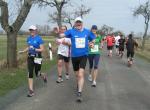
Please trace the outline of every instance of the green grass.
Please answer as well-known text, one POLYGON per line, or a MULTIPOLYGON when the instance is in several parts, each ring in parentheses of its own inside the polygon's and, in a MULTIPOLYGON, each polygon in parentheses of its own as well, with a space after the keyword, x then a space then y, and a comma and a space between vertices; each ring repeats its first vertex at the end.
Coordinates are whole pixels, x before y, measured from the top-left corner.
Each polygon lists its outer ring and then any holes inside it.
MULTIPOLYGON (((23 55, 18 55, 19 61, 19 67, 16 69, 11 69, 3 68, 5 69, 0 69, 0 96, 2 96, 8 93, 8 92, 21 86, 27 84, 27 74, 26 59, 27 55, 25 54, 23 55)), ((0 36, 0 63, 5 60, 6 62, 7 46, 7 41, 6 36, 0 36)), ((45 52, 43 55, 44 59, 42 67, 42 72, 46 72, 48 70, 54 65, 56 64, 56 60, 55 57, 53 61, 48 60, 50 59, 48 57, 48 53, 46 50, 45 52)), ((17 39, 17 50, 21 50, 25 48, 26 48, 26 38, 28 37, 23 36, 19 36, 17 39)), ((52 37, 43 37, 43 39, 45 43, 44 45, 46 49, 47 51, 48 49, 48 44, 50 41, 55 48, 54 38, 52 37)))
POLYGON ((149 63, 150 61, 150 52, 145 50, 145 51, 138 50, 137 52, 136 50, 136 55, 139 56, 139 57, 144 59, 148 61, 149 63))
MULTIPOLYGON (((136 51, 136 55, 139 56, 139 57, 144 59, 150 62, 150 40, 146 40, 145 46, 145 50, 143 51, 142 52, 140 48, 136 51)), ((138 40, 139 47, 141 47, 142 42, 140 41, 142 40, 138 40)))
MULTIPOLYGON (((26 65, 24 68, 10 69, 4 69, 4 70, 0 72, 0 96, 2 96, 6 94, 12 90, 17 88, 23 85, 27 84, 27 72, 26 65)), ((56 60, 55 57, 53 61, 49 61, 49 59, 47 59, 47 60, 43 62, 42 68, 42 72, 45 72, 51 69, 53 66, 54 65, 56 64, 56 60)))

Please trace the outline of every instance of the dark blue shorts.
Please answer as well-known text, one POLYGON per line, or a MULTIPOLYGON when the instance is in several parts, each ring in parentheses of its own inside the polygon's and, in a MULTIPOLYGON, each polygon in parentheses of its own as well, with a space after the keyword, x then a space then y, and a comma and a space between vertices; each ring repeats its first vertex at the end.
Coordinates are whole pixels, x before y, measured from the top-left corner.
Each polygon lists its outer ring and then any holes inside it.
POLYGON ((95 70, 96 68, 97 70, 100 59, 100 54, 90 54, 88 55, 89 63, 90 70, 91 69, 94 67, 95 70))

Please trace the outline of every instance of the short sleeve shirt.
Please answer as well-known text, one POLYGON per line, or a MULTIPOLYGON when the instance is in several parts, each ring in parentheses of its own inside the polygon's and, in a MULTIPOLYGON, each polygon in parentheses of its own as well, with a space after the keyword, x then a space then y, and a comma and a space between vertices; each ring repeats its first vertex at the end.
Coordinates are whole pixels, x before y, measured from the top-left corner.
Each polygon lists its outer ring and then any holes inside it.
POLYGON ((84 28, 82 31, 80 31, 75 28, 74 28, 72 29, 71 29, 65 32, 65 36, 71 39, 71 44, 72 42, 71 49, 71 56, 74 57, 78 57, 86 55, 88 55, 89 48, 88 44, 90 40, 91 42, 94 38, 95 40, 95 35, 89 30, 84 28))
POLYGON ((95 39, 95 41, 94 48, 89 48, 89 54, 100 54, 100 44, 103 38, 102 36, 98 35, 95 39))

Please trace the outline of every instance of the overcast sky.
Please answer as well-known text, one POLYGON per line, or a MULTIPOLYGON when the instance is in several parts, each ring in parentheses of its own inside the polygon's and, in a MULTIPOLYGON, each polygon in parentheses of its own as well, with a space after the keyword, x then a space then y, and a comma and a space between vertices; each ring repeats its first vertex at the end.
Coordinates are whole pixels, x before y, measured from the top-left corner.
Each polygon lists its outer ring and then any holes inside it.
MULTIPOLYGON (((88 16, 84 17, 84 26, 90 28, 92 24, 95 24, 99 26, 97 27, 101 27, 104 24, 106 24, 115 28, 115 30, 121 30, 128 34, 129 33, 132 31, 136 32, 143 32, 144 30, 144 19, 141 17, 136 18, 132 16, 132 11, 135 7, 139 6, 139 4, 144 2, 148 0, 84 0, 84 4, 89 7, 93 9, 92 10, 88 16)), ((48 20, 48 13, 51 11, 55 10, 49 7, 42 9, 38 9, 35 5, 31 10, 22 28, 22 29, 26 30, 29 26, 33 24, 33 25, 37 24, 42 25, 47 24, 52 26, 56 26, 55 25, 47 22, 48 20)), ((79 2, 80 4, 80 0, 75 0, 79 2)), ((68 10, 67 8, 66 12, 68 10)))

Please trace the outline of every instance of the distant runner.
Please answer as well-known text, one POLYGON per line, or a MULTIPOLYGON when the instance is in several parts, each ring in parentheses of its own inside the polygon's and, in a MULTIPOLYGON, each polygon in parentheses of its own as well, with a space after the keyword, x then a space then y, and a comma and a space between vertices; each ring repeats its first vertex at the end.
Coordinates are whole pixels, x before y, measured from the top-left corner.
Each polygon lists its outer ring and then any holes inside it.
POLYGON ((108 56, 112 57, 112 51, 114 46, 115 40, 114 36, 112 35, 114 34, 108 34, 106 37, 107 46, 108 52, 108 56))
POLYGON ((119 55, 119 42, 118 42, 120 38, 120 34, 121 35, 119 32, 118 34, 115 38, 115 43, 116 51, 116 55, 119 55))
POLYGON ((119 44, 119 55, 122 59, 124 52, 125 40, 123 37, 122 33, 120 36, 120 39, 118 40, 119 44))
POLYGON ((126 43, 127 52, 128 66, 130 67, 133 63, 134 53, 135 47, 139 46, 138 45, 137 42, 133 39, 133 35, 131 34, 129 34, 128 39, 126 43))

